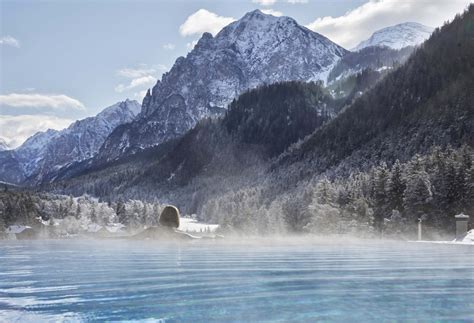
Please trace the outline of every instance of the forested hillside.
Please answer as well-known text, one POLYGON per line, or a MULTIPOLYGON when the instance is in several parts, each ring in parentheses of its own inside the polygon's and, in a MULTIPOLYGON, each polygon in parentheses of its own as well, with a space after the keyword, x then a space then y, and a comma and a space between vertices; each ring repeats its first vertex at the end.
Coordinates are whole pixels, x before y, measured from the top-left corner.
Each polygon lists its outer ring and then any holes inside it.
POLYGON ((366 236, 386 236, 412 238, 416 238, 416 222, 422 218, 427 236, 434 238, 444 234, 451 235, 454 229, 454 215, 463 212, 471 215, 474 211, 474 149, 464 145, 461 149, 442 149, 435 147, 427 156, 415 155, 405 163, 397 161, 390 166, 383 162, 363 172, 354 172, 348 177, 315 176, 294 186, 276 176, 267 176, 253 186, 219 195, 206 201, 201 211, 211 221, 218 221, 229 229, 260 234, 276 232, 280 233, 293 232, 309 232, 321 234, 352 234, 366 236))
MULTIPOLYGON (((335 116, 341 102, 333 100, 331 96, 325 92, 319 83, 285 82, 260 87, 245 93, 230 104, 229 110, 222 119, 207 119, 202 121, 180 139, 175 142, 159 146, 123 160, 102 165, 97 169, 86 164, 64 172, 58 180, 50 186, 54 192, 79 195, 85 193, 109 199, 124 198, 137 198, 149 200, 158 195, 163 198, 184 199, 189 198, 189 194, 175 191, 189 188, 185 185, 196 183, 195 177, 215 178, 217 176, 230 178, 239 174, 240 179, 231 181, 236 185, 238 181, 249 182, 242 172, 252 169, 264 169, 272 157, 276 156, 292 144, 308 135, 335 116)), ((215 187, 221 187, 222 179, 204 190, 213 192, 215 187)), ((230 183, 226 190, 232 188, 230 183)))
POLYGON ((474 17, 474 10, 472 5, 462 17, 458 16, 449 24, 435 31, 429 40, 416 50, 405 65, 391 73, 366 94, 361 97, 325 127, 318 130, 297 149, 293 150, 280 160, 284 163, 290 164, 300 161, 312 164, 311 171, 322 171, 337 165, 348 171, 368 163, 377 163, 382 160, 392 164, 397 159, 406 160, 416 153, 427 153, 433 145, 447 146, 445 145, 459 146, 464 143, 472 146, 474 142, 474 91, 474 46, 472 21, 474 17))

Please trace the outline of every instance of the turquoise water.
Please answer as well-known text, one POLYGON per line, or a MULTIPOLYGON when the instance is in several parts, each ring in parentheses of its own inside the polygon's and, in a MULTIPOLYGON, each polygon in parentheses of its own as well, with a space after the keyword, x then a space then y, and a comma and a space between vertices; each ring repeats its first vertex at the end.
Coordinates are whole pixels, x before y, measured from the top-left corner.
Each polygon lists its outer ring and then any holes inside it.
POLYGON ((177 321, 201 322, 206 321, 353 321, 423 320, 474 321, 474 247, 464 246, 378 242, 294 242, 288 240, 276 242, 242 243, 237 244, 219 241, 199 241, 178 245, 155 242, 127 241, 0 241, 0 321, 38 322, 43 321, 95 321, 140 320, 172 322, 177 321))

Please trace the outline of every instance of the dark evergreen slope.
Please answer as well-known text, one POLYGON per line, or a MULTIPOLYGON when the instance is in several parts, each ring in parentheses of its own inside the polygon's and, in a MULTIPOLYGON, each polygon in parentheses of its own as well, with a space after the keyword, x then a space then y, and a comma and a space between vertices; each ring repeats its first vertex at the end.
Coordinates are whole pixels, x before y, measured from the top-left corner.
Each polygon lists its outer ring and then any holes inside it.
POLYGON ((160 149, 163 145, 147 150, 137 155, 106 163, 87 163, 63 170, 53 186, 55 191, 77 194, 87 193, 104 197, 117 194, 140 197, 148 198, 157 192, 169 191, 188 184, 194 177, 206 174, 235 174, 248 167, 259 164, 277 155, 290 145, 308 135, 335 115, 336 103, 329 95, 324 93, 320 83, 284 82, 261 87, 248 91, 232 102, 226 115, 221 119, 204 119, 180 139, 171 144, 166 142, 167 149, 160 149))
POLYGON ((341 167, 357 167, 384 160, 392 163, 396 158, 405 160, 416 153, 426 153, 433 145, 447 145, 458 146, 464 143, 472 146, 474 142, 474 60, 474 34, 472 22, 474 18, 474 5, 462 16, 458 16, 449 24, 435 31, 429 40, 412 55, 405 65, 390 74, 370 91, 358 99, 354 103, 331 122, 318 130, 298 148, 287 154, 280 160, 280 164, 291 164, 302 161, 307 172, 321 172, 344 161, 341 167))
POLYGON ((353 100, 359 97, 372 88, 390 72, 390 70, 378 71, 368 68, 356 74, 351 75, 335 82, 328 86, 327 89, 335 99, 337 101, 336 105, 339 109, 338 112, 345 107, 353 103, 353 100))
POLYGON ((264 146, 272 157, 279 154, 292 143, 304 137, 330 119, 335 116, 335 105, 328 95, 324 93, 321 87, 311 83, 287 82, 289 83, 278 83, 268 86, 264 86, 254 91, 250 91, 243 94, 236 100, 232 102, 224 119, 223 124, 229 132, 238 137, 240 143, 259 144, 264 146))
POLYGON ((204 173, 219 174, 233 174, 260 161, 264 161, 279 154, 295 142, 304 137, 329 120, 335 113, 334 103, 329 95, 324 94, 320 84, 314 83, 290 82, 283 82, 257 88, 244 93, 230 104, 228 111, 222 120, 206 120, 200 123, 180 140, 174 149, 165 156, 156 167, 151 168, 142 177, 137 179, 131 186, 146 182, 152 186, 165 181, 168 189, 170 185, 183 186, 195 177, 204 173))

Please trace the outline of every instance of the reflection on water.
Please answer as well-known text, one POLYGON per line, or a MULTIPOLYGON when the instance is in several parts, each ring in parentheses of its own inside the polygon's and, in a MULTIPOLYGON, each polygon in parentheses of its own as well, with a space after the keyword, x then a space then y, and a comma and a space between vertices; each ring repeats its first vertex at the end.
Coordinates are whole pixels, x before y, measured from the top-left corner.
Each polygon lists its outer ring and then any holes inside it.
POLYGON ((344 321, 417 320, 474 320, 474 248, 470 246, 434 245, 380 242, 310 242, 292 243, 288 241, 236 244, 219 241, 197 241, 180 245, 138 241, 1 241, 0 246, 0 321, 37 321, 60 320, 81 321, 108 320, 223 321, 290 320, 301 321, 330 320, 344 321))

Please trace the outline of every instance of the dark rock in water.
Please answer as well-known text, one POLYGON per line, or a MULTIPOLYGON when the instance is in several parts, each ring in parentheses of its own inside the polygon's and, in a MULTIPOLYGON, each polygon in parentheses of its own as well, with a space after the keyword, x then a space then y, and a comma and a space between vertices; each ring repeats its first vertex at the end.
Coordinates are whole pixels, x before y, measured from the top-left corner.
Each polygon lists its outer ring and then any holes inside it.
POLYGON ((180 224, 180 218, 179 211, 176 207, 172 206, 166 206, 162 212, 159 219, 159 224, 165 227, 178 228, 180 224))

